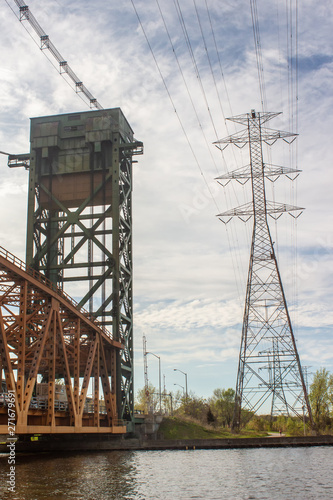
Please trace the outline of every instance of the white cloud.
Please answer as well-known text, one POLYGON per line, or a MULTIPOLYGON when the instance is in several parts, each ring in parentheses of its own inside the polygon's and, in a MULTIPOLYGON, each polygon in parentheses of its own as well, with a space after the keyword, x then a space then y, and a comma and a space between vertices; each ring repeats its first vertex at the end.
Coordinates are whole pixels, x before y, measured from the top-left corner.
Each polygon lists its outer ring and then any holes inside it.
POLYGON ((144 331, 148 329, 156 329, 156 327, 173 331, 197 329, 211 327, 219 329, 223 326, 224 329, 235 324, 235 318, 240 317, 241 313, 240 308, 236 306, 235 301, 226 302, 218 301, 214 301, 210 299, 195 299, 189 302, 180 301, 156 302, 145 307, 141 310, 137 311, 136 316, 137 325, 144 331))

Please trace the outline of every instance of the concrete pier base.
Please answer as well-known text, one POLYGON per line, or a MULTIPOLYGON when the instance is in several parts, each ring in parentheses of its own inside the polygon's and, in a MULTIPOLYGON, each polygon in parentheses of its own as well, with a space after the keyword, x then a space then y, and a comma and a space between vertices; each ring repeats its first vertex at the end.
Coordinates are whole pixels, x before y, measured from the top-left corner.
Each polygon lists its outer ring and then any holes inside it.
MULTIPOLYGON (((68 451, 101 451, 124 450, 186 450, 209 449, 221 449, 278 447, 333 446, 333 436, 328 435, 320 436, 292 437, 237 438, 225 439, 153 440, 131 439, 102 436, 95 437, 89 436, 75 436, 75 438, 71 438, 67 435, 58 435, 56 439, 50 436, 43 436, 33 440, 20 440, 15 443, 16 453, 30 453, 68 451)), ((8 447, 5 440, 1 440, 0 445, 0 453, 8 453, 8 447)))

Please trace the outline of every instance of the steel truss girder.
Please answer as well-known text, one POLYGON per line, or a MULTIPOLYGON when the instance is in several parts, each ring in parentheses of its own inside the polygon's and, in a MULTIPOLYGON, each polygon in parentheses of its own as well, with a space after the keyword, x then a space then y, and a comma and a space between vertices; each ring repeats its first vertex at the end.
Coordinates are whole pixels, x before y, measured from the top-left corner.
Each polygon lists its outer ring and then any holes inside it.
MULTIPOLYGON (((312 426, 313 424, 311 410, 291 323, 274 248, 271 238, 267 218, 267 214, 293 210, 297 208, 281 204, 272 204, 266 200, 265 187, 265 171, 261 143, 296 135, 262 128, 262 124, 276 116, 276 113, 257 113, 251 110, 251 113, 230 119, 238 123, 247 124, 246 130, 221 140, 218 144, 249 144, 250 158, 250 166, 229 176, 222 176, 221 179, 247 177, 250 173, 252 188, 252 203, 219 215, 231 217, 235 216, 246 217, 253 215, 254 221, 241 342, 236 388, 233 428, 238 428, 241 423, 263 408, 267 409, 265 405, 270 401, 270 410, 271 416, 282 413, 295 415, 303 419, 304 408, 312 426)), ((269 175, 278 175, 292 172, 287 169, 275 169, 270 170, 269 175)))
MULTIPOLYGON (((60 289, 56 289, 40 274, 30 268, 4 249, 0 247, 0 341, 1 365, 5 375, 7 390, 13 392, 15 398, 16 434, 45 433, 124 433, 127 429, 118 417, 116 401, 117 395, 116 373, 114 359, 117 353, 123 346, 103 330, 82 311, 73 305, 60 289), (32 400, 41 379, 49 385, 45 410, 30 407, 32 400), (61 412, 55 410, 55 385, 58 378, 64 379, 66 393, 67 411, 61 412), (94 408, 93 415, 88 415, 86 407, 88 386, 94 381, 94 408), (100 414, 99 385, 101 385, 105 404, 105 411, 100 414)), ((7 433, 7 408, 0 408, 0 433, 7 433)))

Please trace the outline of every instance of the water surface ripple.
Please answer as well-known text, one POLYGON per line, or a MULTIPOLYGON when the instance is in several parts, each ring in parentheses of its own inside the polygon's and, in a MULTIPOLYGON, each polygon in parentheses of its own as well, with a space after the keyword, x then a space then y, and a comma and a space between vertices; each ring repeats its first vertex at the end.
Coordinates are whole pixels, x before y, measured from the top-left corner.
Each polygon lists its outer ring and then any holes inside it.
POLYGON ((8 468, 7 457, 0 456, 0 499, 27 500, 53 499, 62 500, 132 500, 184 500, 199 499, 212 500, 228 499, 237 500, 258 499, 262 500, 293 499, 333 499, 333 447, 310 447, 308 448, 286 448, 170 451, 115 451, 100 453, 79 453, 67 455, 55 454, 42 454, 38 456, 17 456, 16 471, 16 494, 8 492, 6 483, 8 468))

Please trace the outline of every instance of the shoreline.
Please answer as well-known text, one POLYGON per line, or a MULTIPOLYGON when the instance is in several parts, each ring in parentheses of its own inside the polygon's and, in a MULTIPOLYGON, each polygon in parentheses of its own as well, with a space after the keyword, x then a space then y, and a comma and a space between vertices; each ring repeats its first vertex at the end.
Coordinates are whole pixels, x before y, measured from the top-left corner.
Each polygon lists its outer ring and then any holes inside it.
MULTIPOLYGON (((295 447, 324 446, 333 446, 333 436, 328 435, 316 436, 279 437, 249 438, 209 439, 154 440, 126 439, 103 439, 102 436, 98 439, 87 439, 87 436, 76 436, 75 439, 68 439, 68 436, 57 436, 57 439, 42 439, 38 441, 26 441, 20 440, 15 443, 16 453, 32 453, 66 451, 70 452, 83 451, 140 451, 163 450, 180 450, 254 448, 295 447)), ((3 441, 0 445, 0 453, 4 453, 8 454, 8 446, 3 441)))

